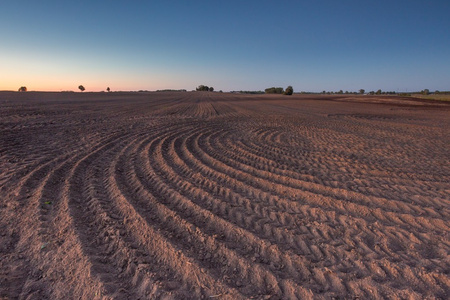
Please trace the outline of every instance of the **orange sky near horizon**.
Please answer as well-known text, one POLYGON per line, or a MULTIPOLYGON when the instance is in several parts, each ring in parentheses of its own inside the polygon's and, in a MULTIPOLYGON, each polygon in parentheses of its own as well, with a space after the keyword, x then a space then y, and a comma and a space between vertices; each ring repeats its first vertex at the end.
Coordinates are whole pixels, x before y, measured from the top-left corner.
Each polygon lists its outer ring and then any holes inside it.
POLYGON ((150 72, 138 72, 125 74, 117 74, 99 69, 94 72, 90 72, 76 71, 72 70, 68 71, 63 68, 60 69, 39 64, 35 65, 21 66, 17 67, 10 66, 8 74, 0 74, 0 90, 7 90, 16 91, 22 86, 27 87, 28 91, 78 91, 78 86, 83 85, 87 91, 104 91, 108 87, 114 91, 122 90, 127 91, 140 90, 175 89, 195 89, 196 83, 192 82, 192 86, 187 86, 177 87, 173 85, 174 76, 160 72, 157 75, 150 72))
POLYGON ((0 66, 9 72, 0 72, 0 90, 9 90, 16 91, 22 86, 26 86, 29 91, 77 91, 80 84, 84 86, 87 91, 104 91, 108 86, 113 90, 122 90, 126 91, 139 90, 175 89, 193 89, 200 84, 194 81, 193 77, 198 77, 194 71, 188 71, 180 70, 175 74, 167 67, 150 62, 137 64, 125 59, 111 63, 109 57, 97 58, 91 58, 73 54, 57 55, 52 56, 46 53, 29 52, 28 50, 7 51, 0 58, 0 66), (176 86, 183 82, 183 86, 176 86))

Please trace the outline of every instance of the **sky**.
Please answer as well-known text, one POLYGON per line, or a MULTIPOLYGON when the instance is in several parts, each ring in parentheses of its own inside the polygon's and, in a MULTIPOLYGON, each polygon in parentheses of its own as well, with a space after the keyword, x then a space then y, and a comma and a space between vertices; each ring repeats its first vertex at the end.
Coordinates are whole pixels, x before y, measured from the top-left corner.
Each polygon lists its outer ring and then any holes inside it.
POLYGON ((212 86, 217 90, 263 90, 268 87, 293 85, 295 91, 356 91, 360 89, 389 91, 450 90, 450 1, 446 0, 374 0, 244 1, 180 1, 176 0, 154 1, 79 0, 70 1, 0 0, 0 90, 16 90, 22 86, 39 91, 56 91, 77 90, 80 83, 89 91, 102 91, 109 87, 114 91, 173 89, 193 89, 201 84, 212 86))

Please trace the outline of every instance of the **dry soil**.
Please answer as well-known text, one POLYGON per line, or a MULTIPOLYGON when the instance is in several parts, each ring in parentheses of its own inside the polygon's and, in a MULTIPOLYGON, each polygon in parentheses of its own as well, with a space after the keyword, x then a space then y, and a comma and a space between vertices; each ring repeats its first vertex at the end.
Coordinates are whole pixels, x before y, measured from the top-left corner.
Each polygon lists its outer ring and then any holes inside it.
POLYGON ((0 298, 11 299, 195 299, 206 298, 229 299, 255 298, 262 299, 328 299, 332 298, 397 299, 448 298, 450 261, 449 219, 450 213, 450 104, 399 97, 331 96, 285 96, 247 95, 203 92, 157 93, 34 93, 0 92, 0 298))

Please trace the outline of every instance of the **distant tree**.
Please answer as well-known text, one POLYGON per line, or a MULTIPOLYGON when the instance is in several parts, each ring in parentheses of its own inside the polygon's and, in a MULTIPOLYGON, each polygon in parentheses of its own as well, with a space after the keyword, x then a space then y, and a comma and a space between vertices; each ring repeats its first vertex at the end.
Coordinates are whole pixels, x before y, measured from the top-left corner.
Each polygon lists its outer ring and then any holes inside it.
POLYGON ((106 92, 110 92, 110 88, 108 86, 106 90, 108 91, 106 92))
POLYGON ((209 87, 209 91, 212 92, 214 91, 214 88, 213 87, 209 87))
POLYGON ((209 91, 210 89, 211 88, 205 85, 200 85, 195 89, 198 91, 209 91))
POLYGON ((324 90, 323 89, 322 94, 326 94, 326 91, 324 90))
POLYGON ((343 94, 343 90, 340 90, 336 93, 339 94, 343 94))
POLYGON ((293 92, 293 88, 292 86, 288 86, 285 91, 284 94, 287 95, 292 95, 294 91, 293 92))
POLYGON ((429 89, 425 89, 421 92, 423 93, 421 94, 428 95, 430 94, 429 89))
POLYGON ((377 95, 381 95, 382 93, 381 89, 378 90, 374 93, 377 95))
POLYGON ((21 92, 26 92, 27 91, 27 87, 23 86, 19 88, 18 91, 21 92))
POLYGON ((270 94, 283 94, 284 92, 283 88, 281 87, 273 87, 265 89, 265 93, 270 94))
POLYGON ((438 94, 441 92, 438 90, 437 90, 433 93, 438 94))
POLYGON ((365 90, 364 89, 360 89, 359 92, 360 94, 364 94, 365 92, 365 90))
POLYGON ((77 88, 79 88, 81 92, 85 91, 85 87, 83 85, 79 85, 79 87, 77 88))
POLYGON ((374 95, 376 93, 374 91, 370 91, 369 93, 370 95, 374 95))

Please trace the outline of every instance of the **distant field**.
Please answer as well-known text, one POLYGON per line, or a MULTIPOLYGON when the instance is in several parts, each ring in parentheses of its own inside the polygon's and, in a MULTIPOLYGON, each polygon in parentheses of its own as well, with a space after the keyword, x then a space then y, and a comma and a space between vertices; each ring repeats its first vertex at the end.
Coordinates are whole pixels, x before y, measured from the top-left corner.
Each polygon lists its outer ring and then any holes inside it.
POLYGON ((432 94, 428 95, 418 94, 412 94, 411 96, 416 98, 432 100, 449 101, 450 101, 450 94, 432 94))
POLYGON ((450 163, 450 105, 397 96, 249 95, 201 92, 121 93, 24 93, 2 92, 0 98, 0 299, 23 299, 303 299, 448 299, 450 287, 450 163))

